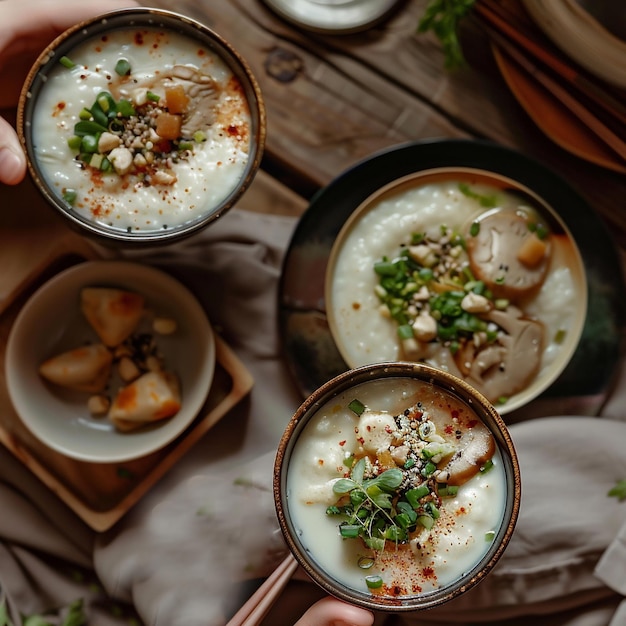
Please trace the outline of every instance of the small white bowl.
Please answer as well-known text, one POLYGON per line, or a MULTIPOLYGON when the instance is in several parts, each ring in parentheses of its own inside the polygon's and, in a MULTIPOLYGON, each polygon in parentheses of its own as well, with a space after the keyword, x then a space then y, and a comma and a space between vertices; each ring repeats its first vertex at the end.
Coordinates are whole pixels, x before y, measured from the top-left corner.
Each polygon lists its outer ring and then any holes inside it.
MULTIPOLYGON (((375 363, 422 359, 404 353, 397 335, 398 324, 381 313, 381 302, 377 293, 379 279, 374 271, 374 262, 386 256, 391 260, 401 254, 401 245, 408 249, 412 233, 436 233, 444 225, 461 233, 469 243, 471 227, 479 224, 484 217, 504 207, 509 213, 525 211, 527 206, 539 214, 538 223, 549 227, 552 252, 545 280, 539 290, 510 302, 523 312, 522 317, 543 323, 545 329, 538 368, 524 386, 509 394, 497 395, 488 391, 483 377, 476 386, 503 415, 519 409, 548 389, 568 365, 579 343, 587 312, 587 282, 584 264, 576 241, 558 212, 531 189, 511 178, 483 169, 464 167, 442 167, 422 171, 397 179, 373 193, 355 209, 337 236, 332 248, 325 276, 325 299, 329 328, 339 351, 349 368, 375 363), (479 198, 475 190, 490 194, 479 198), (498 201, 493 208, 489 203, 495 197, 498 201)), ((462 373, 458 357, 447 356, 449 364, 428 356, 423 361, 448 371, 473 384, 472 379, 462 373)), ((527 358, 509 348, 508 357, 499 366, 502 378, 517 367, 514 357, 527 358)), ((498 244, 493 234, 493 246, 504 248, 519 244, 515 238, 505 246, 498 244)))
POLYGON ((215 366, 215 346, 213 332, 204 310, 187 288, 166 273, 151 267, 124 261, 96 261, 81 263, 59 273, 38 289, 28 300, 15 320, 7 342, 5 369, 9 394, 16 412, 32 434, 49 447, 70 458, 95 463, 118 463, 145 456, 158 450, 179 436, 195 418, 206 400, 213 378, 215 366), (81 289, 88 286, 110 286, 137 292, 145 297, 147 307, 158 315, 172 317, 177 321, 177 331, 171 335, 157 337, 157 343, 164 357, 166 369, 175 373, 180 380, 182 407, 176 415, 133 432, 119 432, 106 417, 91 417, 87 407, 88 393, 65 390, 48 383, 39 375, 39 366, 44 360, 89 341, 97 341, 97 336, 80 311, 79 296, 81 289))

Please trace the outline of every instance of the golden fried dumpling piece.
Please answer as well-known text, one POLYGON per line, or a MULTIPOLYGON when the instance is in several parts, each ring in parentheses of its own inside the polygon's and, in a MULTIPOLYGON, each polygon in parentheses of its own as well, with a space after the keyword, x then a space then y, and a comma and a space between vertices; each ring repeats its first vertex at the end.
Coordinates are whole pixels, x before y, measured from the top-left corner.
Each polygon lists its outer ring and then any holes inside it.
POLYGON ((109 418, 119 430, 126 431, 135 429, 150 423, 172 417, 179 411, 181 405, 178 381, 174 375, 161 371, 151 372, 144 374, 120 390, 112 403, 109 413, 109 418))
POLYGON ((62 353, 47 360, 40 365, 39 370, 42 377, 55 384, 71 389, 93 393, 98 393, 104 390, 108 382, 112 366, 113 356, 109 349, 101 344, 89 344, 62 353))
POLYGON ((119 345, 135 331, 144 312, 144 298, 140 294, 115 288, 99 287, 86 287, 81 290, 81 309, 86 318, 103 343, 107 346, 112 347, 119 345))

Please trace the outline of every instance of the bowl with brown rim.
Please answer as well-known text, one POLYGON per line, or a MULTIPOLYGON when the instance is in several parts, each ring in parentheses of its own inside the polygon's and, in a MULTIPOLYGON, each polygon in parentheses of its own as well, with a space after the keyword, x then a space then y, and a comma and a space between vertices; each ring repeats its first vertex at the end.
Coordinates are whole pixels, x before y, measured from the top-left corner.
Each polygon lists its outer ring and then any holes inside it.
POLYGON ((274 496, 281 530, 291 552, 310 577, 324 590, 338 598, 369 609, 396 612, 431 608, 457 597, 483 580, 499 560, 513 533, 519 511, 521 486, 517 456, 507 429, 496 409, 470 385, 444 371, 419 363, 397 362, 369 365, 344 372, 317 389, 295 412, 280 441, 275 465, 274 496))
POLYGON ((566 222, 549 203, 527 186, 510 177, 484 169, 454 166, 426 169, 395 180, 372 193, 352 212, 333 243, 325 275, 325 300, 328 323, 333 339, 348 368, 384 361, 413 360, 430 364, 465 380, 489 399, 503 415, 527 405, 554 383, 568 365, 580 341, 587 314, 587 278, 581 251, 566 222))
POLYGON ((31 178, 50 205, 81 233, 114 245, 158 245, 172 242, 202 230, 230 209, 251 183, 260 163, 265 141, 265 110, 259 86, 245 59, 228 41, 201 23, 179 14, 154 8, 130 8, 110 12, 72 26, 44 49, 27 76, 18 104, 17 129, 26 153, 31 178))

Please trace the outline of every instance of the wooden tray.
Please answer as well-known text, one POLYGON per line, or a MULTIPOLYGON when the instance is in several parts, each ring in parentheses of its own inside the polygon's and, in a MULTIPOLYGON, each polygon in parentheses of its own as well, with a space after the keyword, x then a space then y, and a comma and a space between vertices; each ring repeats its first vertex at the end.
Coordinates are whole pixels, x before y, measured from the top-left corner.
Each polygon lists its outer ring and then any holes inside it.
POLYGON ((27 430, 12 407, 6 385, 4 356, 7 340, 12 323, 24 302, 37 287, 58 272, 76 263, 101 257, 80 238, 70 235, 56 240, 55 245, 41 248, 17 244, 15 238, 8 242, 0 242, 0 262, 5 255, 14 261, 0 278, 0 442, 95 531, 103 531, 110 528, 215 424, 251 390, 254 379, 222 338, 216 335, 216 363, 214 379, 206 401, 198 416, 179 437, 160 450, 145 457, 121 464, 96 464, 70 459, 44 445, 27 430))

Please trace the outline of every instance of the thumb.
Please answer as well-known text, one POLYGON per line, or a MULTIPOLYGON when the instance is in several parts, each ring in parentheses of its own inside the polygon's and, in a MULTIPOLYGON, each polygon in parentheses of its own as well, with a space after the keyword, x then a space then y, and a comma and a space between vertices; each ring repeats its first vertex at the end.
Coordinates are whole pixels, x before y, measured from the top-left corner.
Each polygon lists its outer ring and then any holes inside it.
POLYGON ((326 597, 311 606, 294 626, 371 626, 374 621, 374 615, 369 611, 345 603, 336 599, 330 597, 326 597))
POLYGON ((0 183, 14 185, 19 183, 24 179, 26 172, 26 159, 14 129, 4 118, 0 117, 0 183))

